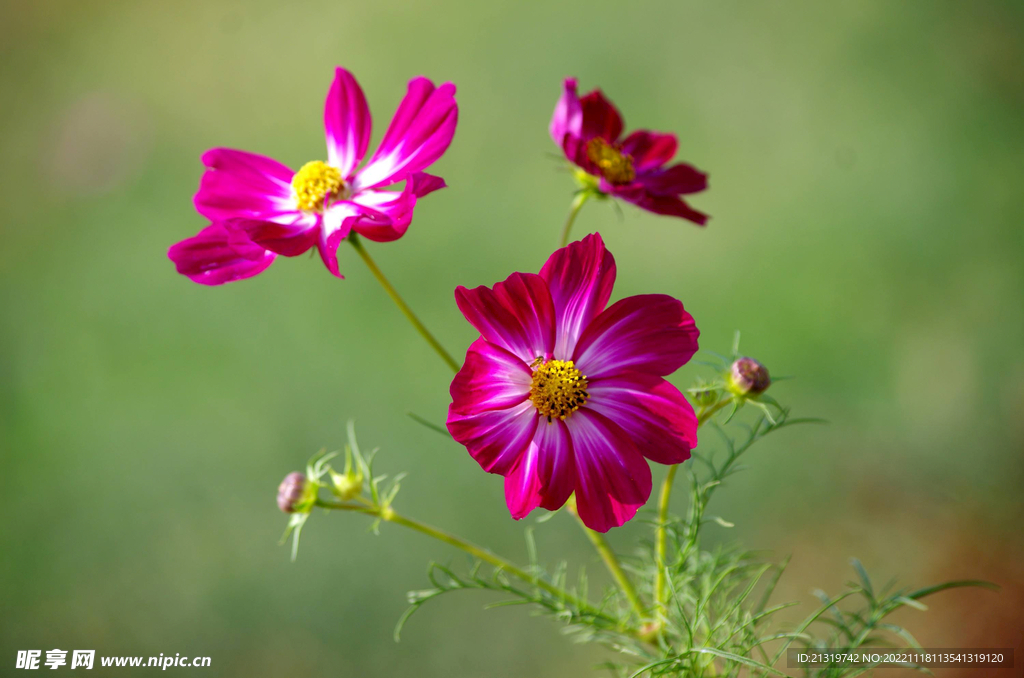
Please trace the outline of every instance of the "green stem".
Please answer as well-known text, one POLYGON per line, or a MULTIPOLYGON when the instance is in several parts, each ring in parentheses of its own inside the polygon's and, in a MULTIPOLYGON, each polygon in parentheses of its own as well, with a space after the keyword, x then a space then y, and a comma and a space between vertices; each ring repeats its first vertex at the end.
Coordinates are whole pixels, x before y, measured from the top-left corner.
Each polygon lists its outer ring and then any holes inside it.
MULTIPOLYGON (((595 610, 586 602, 553 585, 541 578, 528 572, 485 548, 476 545, 460 537, 451 534, 440 529, 401 515, 388 507, 377 507, 370 504, 363 505, 325 501, 318 499, 314 506, 326 509, 354 511, 378 517, 382 520, 404 526, 457 548, 531 585, 543 590, 557 599, 571 604, 579 609, 600 617, 607 617, 595 610)), ((626 632, 634 632, 630 628, 626 632)))
POLYGON ((658 505, 658 519, 656 535, 656 548, 655 559, 657 568, 655 586, 655 606, 657 611, 663 614, 665 610, 665 602, 667 585, 666 556, 666 525, 669 506, 669 499, 673 482, 679 465, 674 465, 669 467, 661 489, 658 505))
POLYGON ((563 227, 560 243, 560 247, 564 247, 568 244, 571 230, 577 216, 582 207, 592 194, 591 190, 581 190, 576 195, 572 203, 571 209, 563 227))
POLYGON ((375 277, 393 301, 418 332, 454 372, 459 372, 460 366, 427 329, 400 296, 379 268, 363 246, 357 234, 353 231, 348 238, 351 244, 375 277))
POLYGON ((634 586, 619 562, 616 555, 610 547, 604 535, 591 529, 584 524, 578 513, 574 495, 567 502, 568 509, 578 520, 584 532, 602 558, 619 587, 627 597, 638 619, 643 620, 646 615, 644 606, 634 586))
MULTIPOLYGON (((667 602, 667 569, 666 548, 668 515, 670 500, 673 484, 679 465, 674 465, 669 467, 661 488, 658 504, 658 518, 656 531, 655 552, 655 559, 657 568, 655 586, 655 607, 659 613, 664 614, 667 602)), ((731 399, 725 399, 708 408, 701 408, 697 415, 698 423, 698 428, 706 422, 716 413, 730 403, 731 399)))

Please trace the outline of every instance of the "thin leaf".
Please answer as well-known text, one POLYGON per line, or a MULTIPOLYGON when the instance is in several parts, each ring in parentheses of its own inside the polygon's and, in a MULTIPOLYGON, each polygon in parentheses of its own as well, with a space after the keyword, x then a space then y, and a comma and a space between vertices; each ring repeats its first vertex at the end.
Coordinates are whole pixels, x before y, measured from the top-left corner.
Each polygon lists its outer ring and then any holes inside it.
POLYGON ((788 426, 810 424, 830 424, 829 420, 823 418, 811 417, 802 417, 798 418, 787 419, 779 424, 774 428, 780 429, 788 426))
MULTIPOLYGON (((825 612, 835 607, 836 604, 855 593, 854 591, 849 591, 833 599, 831 599, 814 613, 803 621, 800 626, 792 632, 795 636, 801 634, 825 612)), ((774 665, 789 647, 792 643, 792 638, 779 648, 771 663, 774 665)))
POLYGON ((792 555, 786 557, 784 561, 777 567, 776 572, 769 582, 765 590, 759 603, 755 609, 757 612, 761 612, 766 606, 778 583, 783 573, 789 564, 792 555))
POLYGON ((483 606, 483 609, 488 610, 504 607, 511 606, 532 604, 533 601, 527 600, 507 600, 488 604, 483 606))
POLYGON ((864 590, 867 594, 870 601, 874 603, 875 598, 872 584, 867 572, 860 561, 856 558, 852 558, 851 563, 861 581, 864 590))
POLYGON ((695 648, 688 653, 708 654, 740 664, 757 669, 786 678, 786 674, 767 665, 749 658, 712 648, 695 648))
POLYGON ((920 589, 914 592, 907 594, 908 598, 915 600, 946 590, 957 588, 972 587, 989 589, 997 592, 1001 587, 991 582, 980 580, 958 580, 920 589))
POLYGON ((436 432, 450 439, 451 439, 451 434, 445 428, 431 422, 410 411, 406 413, 408 417, 427 428, 436 432))
POLYGON ((923 611, 928 611, 928 606, 914 599, 903 596, 897 596, 892 600, 906 606, 923 611))
POLYGON ((879 623, 878 626, 881 629, 886 630, 902 638, 912 647, 916 649, 922 649, 916 638, 905 629, 896 625, 888 623, 879 623))
POLYGON ((411 606, 406 610, 403 613, 399 619, 393 632, 393 638, 396 643, 400 642, 401 633, 408 619, 418 610, 420 606, 419 603, 411 606))

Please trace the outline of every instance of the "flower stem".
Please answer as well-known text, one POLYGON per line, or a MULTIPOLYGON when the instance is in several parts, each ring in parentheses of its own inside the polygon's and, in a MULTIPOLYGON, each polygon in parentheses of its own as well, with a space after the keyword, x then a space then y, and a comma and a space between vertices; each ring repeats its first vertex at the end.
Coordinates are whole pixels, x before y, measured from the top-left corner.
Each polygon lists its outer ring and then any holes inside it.
MULTIPOLYGON (((592 608, 589 603, 576 597, 535 575, 531 574, 502 557, 483 547, 478 546, 462 538, 442 530, 399 514, 389 507, 378 507, 368 503, 364 505, 326 501, 318 499, 314 505, 325 509, 354 511, 377 517, 384 521, 404 526, 457 548, 531 585, 543 590, 557 599, 571 604, 577 608, 595 616, 606 617, 603 613, 592 608)), ((626 629, 628 633, 634 630, 626 629)))
POLYGON ((417 331, 454 372, 459 372, 460 366, 442 346, 417 317, 391 284, 363 246, 357 234, 353 231, 349 236, 348 240, 381 285, 403 314, 407 318, 417 331))
POLYGON ((571 496, 567 504, 568 509, 578 520, 584 532, 602 558, 619 587, 626 596, 638 618, 642 621, 646 615, 645 608, 635 588, 620 564, 616 555, 607 542, 604 535, 587 527, 579 516, 575 500, 575 496, 571 496))
MULTIPOLYGON (((658 504, 658 516, 655 545, 655 558, 657 568, 655 586, 655 607, 658 612, 664 614, 667 602, 667 573, 666 550, 668 514, 671 494, 676 473, 680 465, 676 464, 669 467, 661 488, 658 504)), ((712 406, 700 409, 697 415, 698 423, 698 428, 711 418, 712 416, 732 401, 725 399, 712 406)))
POLYGON ((591 190, 580 190, 576 195, 572 203, 571 209, 563 227, 560 243, 560 247, 564 247, 568 244, 571 230, 577 216, 582 207, 592 194, 591 190))

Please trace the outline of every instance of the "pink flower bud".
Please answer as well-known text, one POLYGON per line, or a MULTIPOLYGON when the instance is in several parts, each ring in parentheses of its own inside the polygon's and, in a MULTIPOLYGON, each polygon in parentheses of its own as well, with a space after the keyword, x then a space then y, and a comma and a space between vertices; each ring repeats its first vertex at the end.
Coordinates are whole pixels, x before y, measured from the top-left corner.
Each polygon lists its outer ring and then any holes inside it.
POLYGON ((282 511, 288 513, 307 512, 311 504, 310 484, 304 474, 300 472, 294 472, 287 475, 279 486, 277 497, 277 504, 282 511))
POLYGON ((771 382, 768 370, 764 365, 749 357, 741 357, 732 364, 728 377, 729 389, 739 395, 758 395, 764 392, 770 386, 771 382))

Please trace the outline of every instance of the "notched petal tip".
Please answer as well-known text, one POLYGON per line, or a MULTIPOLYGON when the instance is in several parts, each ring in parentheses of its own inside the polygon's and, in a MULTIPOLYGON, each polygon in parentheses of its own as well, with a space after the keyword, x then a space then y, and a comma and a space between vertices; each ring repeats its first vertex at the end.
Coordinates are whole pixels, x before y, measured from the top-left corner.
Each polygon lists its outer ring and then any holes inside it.
POLYGON ((558 101, 549 124, 549 134, 555 144, 564 150, 567 137, 579 137, 582 130, 582 112, 576 90, 577 86, 576 78, 565 78, 563 85, 563 92, 558 101))
POLYGON ((593 318, 604 310, 610 298, 616 277, 616 266, 614 258, 606 247, 600 234, 594 233, 555 251, 540 270, 540 276, 547 281, 557 315, 555 356, 567 360, 571 355, 581 334, 593 318))
POLYGON ((400 104, 377 150, 367 165, 358 172, 355 181, 358 189, 384 186, 401 181, 411 174, 424 170, 441 157, 453 139, 458 120, 458 105, 455 99, 455 85, 447 82, 436 88, 428 78, 418 77, 410 81, 407 93, 400 104))
POLYGON ((334 77, 325 100, 323 118, 329 163, 340 170, 343 177, 347 178, 366 154, 372 131, 372 120, 367 102, 363 91, 355 77, 347 70, 341 67, 336 67, 334 77))
POLYGON ((590 377, 612 376, 625 370, 637 371, 658 376, 663 376, 673 373, 689 360, 697 350, 699 333, 693 319, 679 300, 667 295, 647 294, 624 298, 607 308, 590 323, 580 338, 573 353, 576 364, 590 377))
POLYGON ((408 188, 417 198, 421 198, 435 191, 449 187, 443 178, 423 172, 416 172, 407 179, 407 183, 408 188))
POLYGON ((574 490, 576 467, 571 440, 564 422, 557 421, 550 423, 539 421, 531 442, 520 456, 516 464, 505 477, 505 491, 506 503, 513 518, 519 520, 527 516, 530 512, 539 507, 555 511, 565 503, 574 490))
POLYGON ((652 488, 652 478, 649 466, 625 431, 604 416, 590 409, 583 409, 566 421, 572 439, 577 467, 576 495, 579 518, 591 529, 601 532, 620 526, 632 519, 649 498, 652 488))
POLYGON ((614 105, 603 93, 600 89, 596 88, 579 99, 582 115, 582 136, 585 141, 598 136, 613 145, 621 135, 624 127, 622 116, 614 105))

